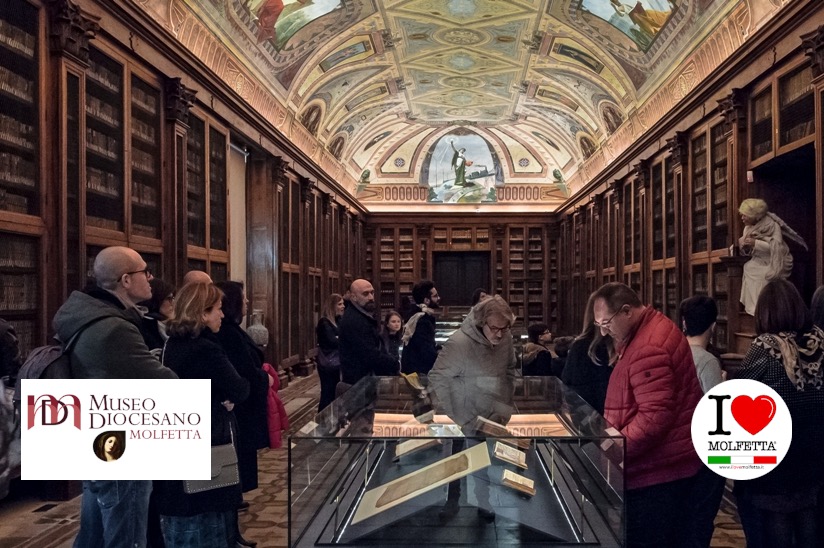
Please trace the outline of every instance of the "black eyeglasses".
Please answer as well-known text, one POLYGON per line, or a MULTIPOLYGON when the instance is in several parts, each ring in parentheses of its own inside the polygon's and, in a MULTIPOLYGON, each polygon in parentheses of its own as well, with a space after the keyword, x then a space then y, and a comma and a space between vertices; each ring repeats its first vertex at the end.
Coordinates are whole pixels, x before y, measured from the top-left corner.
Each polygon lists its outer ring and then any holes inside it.
POLYGON ((594 321, 593 323, 595 327, 603 329, 607 329, 611 324, 613 320, 618 314, 624 310, 623 305, 618 311, 609 318, 601 323, 594 321))
POLYGON ((145 269, 134 271, 132 271, 124 273, 124 275, 133 275, 139 273, 144 273, 147 279, 153 278, 151 272, 149 268, 145 268, 145 269))

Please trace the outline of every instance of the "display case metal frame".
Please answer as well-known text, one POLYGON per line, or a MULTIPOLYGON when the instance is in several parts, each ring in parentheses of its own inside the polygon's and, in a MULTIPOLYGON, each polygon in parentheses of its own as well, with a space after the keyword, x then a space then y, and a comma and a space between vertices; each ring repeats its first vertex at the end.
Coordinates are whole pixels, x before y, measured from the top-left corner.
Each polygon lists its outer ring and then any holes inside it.
POLYGON ((420 412, 420 400, 401 377, 368 377, 353 386, 289 440, 289 546, 352 546, 455 545, 506 546, 555 545, 624 546, 624 438, 583 400, 554 377, 529 377, 516 380, 514 412, 505 437, 460 431, 439 408, 435 397, 434 422, 426 424, 414 419, 420 412), (446 499, 445 487, 455 476, 423 479, 425 471, 453 457, 452 445, 461 442, 478 453, 478 445, 487 444, 491 465, 465 475, 458 512, 446 519, 438 513, 446 499), (401 477, 422 480, 398 503, 364 512, 360 507, 378 490, 401 477), (493 457, 493 446, 499 441, 515 447, 526 444, 526 470, 493 457), (503 470, 511 470, 534 481, 536 494, 532 498, 500 483, 503 470), (397 445, 414 440, 435 442, 420 450, 396 456, 397 445), (483 519, 483 510, 496 513, 493 523, 483 519))

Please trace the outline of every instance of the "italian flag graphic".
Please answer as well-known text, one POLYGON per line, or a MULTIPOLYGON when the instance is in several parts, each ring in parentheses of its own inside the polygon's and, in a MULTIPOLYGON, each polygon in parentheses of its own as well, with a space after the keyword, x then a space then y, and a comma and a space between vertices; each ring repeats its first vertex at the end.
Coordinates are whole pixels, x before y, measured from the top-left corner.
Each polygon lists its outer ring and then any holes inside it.
POLYGON ((708 456, 708 464, 777 464, 777 456, 708 456))

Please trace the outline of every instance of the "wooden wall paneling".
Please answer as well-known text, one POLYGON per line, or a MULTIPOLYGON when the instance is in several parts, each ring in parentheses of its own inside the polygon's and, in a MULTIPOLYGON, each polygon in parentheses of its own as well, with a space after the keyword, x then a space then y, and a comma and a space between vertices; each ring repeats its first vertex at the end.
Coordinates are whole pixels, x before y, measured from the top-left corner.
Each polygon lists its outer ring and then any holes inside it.
MULTIPOLYGON (((824 180, 824 156, 821 152, 824 148, 824 28, 820 27, 817 30, 800 36, 804 53, 810 62, 812 73, 812 85, 814 90, 815 112, 815 142, 818 153, 815 158, 816 166, 816 223, 815 234, 824 234, 824 180)), ((817 287, 824 284, 824 239, 819 238, 817 246, 812 246, 810 252, 815 253, 816 259, 815 265, 816 273, 815 278, 817 287)))

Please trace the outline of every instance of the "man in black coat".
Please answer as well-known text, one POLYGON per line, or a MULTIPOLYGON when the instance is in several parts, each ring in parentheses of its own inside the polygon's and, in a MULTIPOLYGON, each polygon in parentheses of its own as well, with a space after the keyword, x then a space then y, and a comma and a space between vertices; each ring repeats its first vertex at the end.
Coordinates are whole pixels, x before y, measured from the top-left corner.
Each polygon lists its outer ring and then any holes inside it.
POLYGON ((350 285, 350 306, 347 306, 339 323, 339 344, 341 377, 343 382, 352 385, 364 377, 371 375, 398 375, 398 367, 397 360, 381 350, 380 337, 378 331, 378 323, 374 316, 376 306, 373 285, 366 279, 357 279, 350 285))
POLYGON ((437 357, 437 348, 435 339, 436 331, 436 309, 439 308, 440 297, 433 282, 429 280, 425 280, 418 283, 413 287, 412 294, 418 308, 417 313, 411 316, 406 324, 403 335, 402 372, 407 374, 416 373, 420 375, 427 374, 432 368, 437 357))

